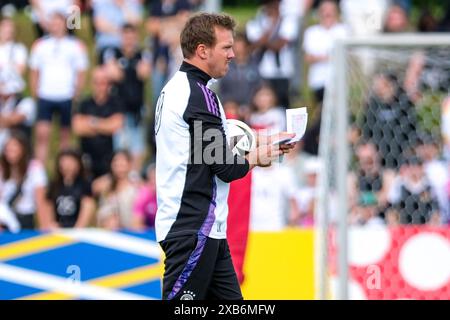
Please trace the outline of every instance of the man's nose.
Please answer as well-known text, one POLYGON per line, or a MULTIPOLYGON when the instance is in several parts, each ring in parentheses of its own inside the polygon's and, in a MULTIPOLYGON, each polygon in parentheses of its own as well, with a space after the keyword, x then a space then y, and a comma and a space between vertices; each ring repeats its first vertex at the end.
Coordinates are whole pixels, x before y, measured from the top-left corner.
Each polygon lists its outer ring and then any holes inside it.
POLYGON ((231 49, 229 54, 228 57, 230 59, 234 59, 235 58, 235 54, 233 49, 231 49))

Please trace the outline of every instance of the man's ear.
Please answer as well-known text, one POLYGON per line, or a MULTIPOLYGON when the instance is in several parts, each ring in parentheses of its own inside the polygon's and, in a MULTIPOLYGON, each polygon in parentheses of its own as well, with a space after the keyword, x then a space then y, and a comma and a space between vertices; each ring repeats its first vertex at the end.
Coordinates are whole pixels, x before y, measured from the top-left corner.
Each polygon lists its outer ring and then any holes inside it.
POLYGON ((199 46, 198 44, 196 51, 198 56, 203 60, 207 59, 207 48, 204 44, 200 44, 199 46))

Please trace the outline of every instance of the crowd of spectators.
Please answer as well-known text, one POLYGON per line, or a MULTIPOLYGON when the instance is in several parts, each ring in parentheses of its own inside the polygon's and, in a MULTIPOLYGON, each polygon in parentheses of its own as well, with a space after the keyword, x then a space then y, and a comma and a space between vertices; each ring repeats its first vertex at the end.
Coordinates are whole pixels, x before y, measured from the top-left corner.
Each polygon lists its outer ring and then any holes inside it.
MULTIPOLYGON (((178 35, 187 18, 202 7, 204 0, 165 0, 155 1, 133 0, 33 0, 27 2, 30 22, 36 34, 35 42, 28 48, 16 37, 14 11, 7 5, 3 7, 0 32, 0 230, 42 229, 96 226, 113 230, 122 229, 142 230, 153 226, 157 207, 153 158, 155 154, 152 117, 158 95, 165 83, 177 71, 182 59, 178 35), (88 19, 93 37, 92 49, 67 22, 76 8, 88 19), (51 147, 56 138, 59 146, 51 147)), ((220 93, 226 116, 247 122, 254 130, 274 133, 286 129, 285 110, 304 100, 302 87, 308 88, 312 98, 310 123, 304 138, 285 159, 269 168, 255 169, 252 175, 251 210, 251 230, 280 230, 287 226, 313 226, 319 172, 324 169, 318 151, 322 106, 331 68, 330 61, 334 40, 347 36, 385 33, 449 31, 450 10, 439 20, 428 10, 422 10, 416 27, 411 21, 411 3, 407 0, 340 1, 326 0, 261 0, 252 18, 238 29, 234 46, 235 57, 226 76, 213 86, 220 93)), ((448 222, 450 193, 447 161, 450 148, 450 98, 442 102, 442 142, 419 132, 415 108, 424 86, 443 91, 449 90, 448 68, 440 73, 441 82, 431 81, 429 75, 438 68, 428 58, 427 50, 415 54, 409 63, 405 78, 400 80, 396 74, 374 71, 368 59, 361 59, 373 79, 371 93, 362 109, 364 115, 356 126, 358 141, 354 143, 355 163, 349 177, 350 205, 349 223, 362 225, 403 224, 444 224, 448 222)), ((370 57, 370 53, 361 52, 362 57, 370 57)))

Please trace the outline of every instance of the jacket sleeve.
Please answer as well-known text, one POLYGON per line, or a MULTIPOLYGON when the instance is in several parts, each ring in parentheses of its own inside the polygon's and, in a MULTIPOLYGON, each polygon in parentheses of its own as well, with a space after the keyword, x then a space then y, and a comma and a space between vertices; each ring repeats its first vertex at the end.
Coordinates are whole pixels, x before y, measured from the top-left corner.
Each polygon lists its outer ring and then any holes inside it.
POLYGON ((233 155, 231 148, 228 144, 224 128, 220 114, 220 110, 217 98, 209 89, 199 86, 193 93, 192 91, 184 117, 185 121, 189 124, 189 128, 191 136, 191 155, 190 159, 193 164, 197 164, 208 165, 213 174, 217 175, 219 179, 225 182, 230 182, 241 178, 245 176, 249 170, 249 164, 246 159, 237 155, 233 155))

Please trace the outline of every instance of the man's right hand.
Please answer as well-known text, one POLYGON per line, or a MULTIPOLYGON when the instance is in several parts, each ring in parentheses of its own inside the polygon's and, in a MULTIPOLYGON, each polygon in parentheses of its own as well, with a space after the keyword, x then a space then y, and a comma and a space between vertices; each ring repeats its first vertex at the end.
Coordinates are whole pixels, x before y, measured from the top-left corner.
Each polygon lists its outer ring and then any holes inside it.
POLYGON ((270 166, 273 161, 283 154, 283 152, 280 148, 280 145, 275 145, 270 144, 266 145, 261 145, 247 155, 247 159, 250 165, 250 170, 254 168, 255 166, 266 167, 270 166))

